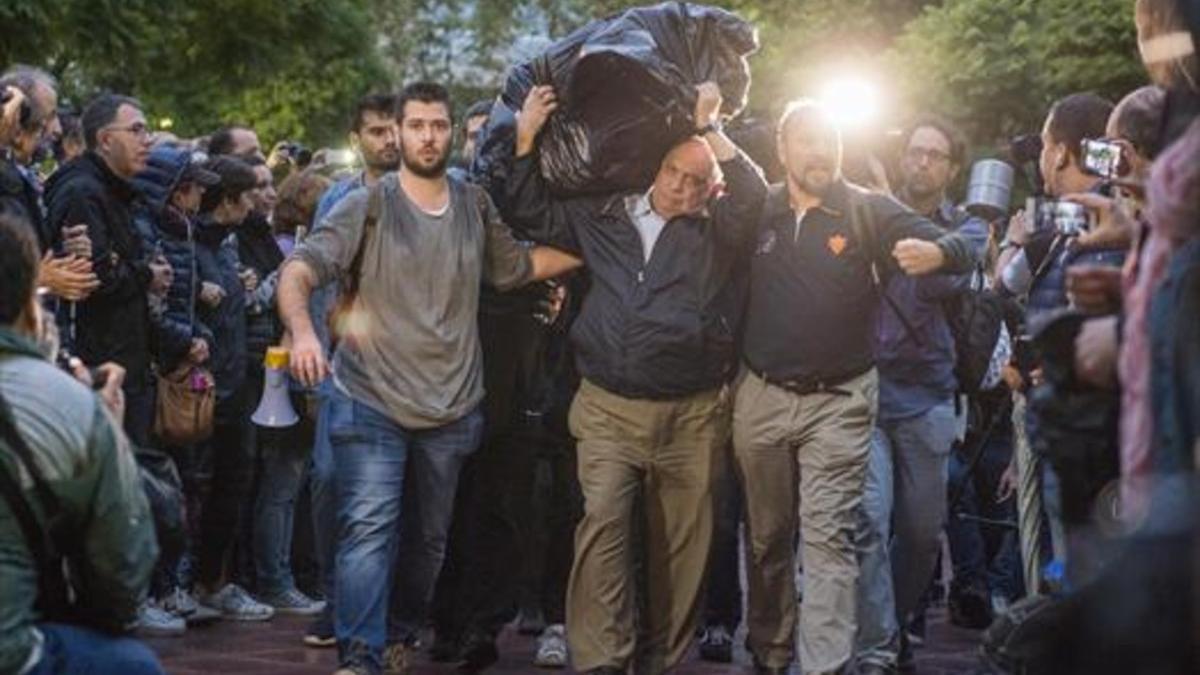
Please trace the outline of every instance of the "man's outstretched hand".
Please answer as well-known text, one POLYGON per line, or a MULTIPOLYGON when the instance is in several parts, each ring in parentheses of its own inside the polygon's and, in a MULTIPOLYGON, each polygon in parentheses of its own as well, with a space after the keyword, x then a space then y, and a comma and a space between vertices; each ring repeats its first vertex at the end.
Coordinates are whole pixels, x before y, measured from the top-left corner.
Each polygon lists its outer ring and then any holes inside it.
POLYGON ((898 264, 905 274, 912 276, 918 276, 932 273, 938 271, 943 265, 946 257, 938 243, 911 238, 899 241, 895 246, 892 253, 898 264))
POLYGON ((528 94, 517 117, 517 128, 516 157, 523 157, 533 151, 537 137, 551 114, 557 109, 558 105, 556 94, 552 86, 546 85, 540 85, 532 88, 528 94))

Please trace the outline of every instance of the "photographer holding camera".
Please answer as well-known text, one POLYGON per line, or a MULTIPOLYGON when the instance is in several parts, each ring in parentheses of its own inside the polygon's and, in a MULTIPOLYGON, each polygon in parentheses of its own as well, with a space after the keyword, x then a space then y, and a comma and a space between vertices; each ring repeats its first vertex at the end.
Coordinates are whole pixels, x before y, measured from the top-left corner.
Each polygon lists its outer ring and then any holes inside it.
MULTIPOLYGON (((1076 93, 1059 100, 1051 108, 1041 132, 1042 149, 1038 160, 1048 199, 1039 200, 1035 213, 1019 212, 1010 223, 997 268, 1000 272, 999 285, 1017 297, 1026 297, 1026 333, 1037 332, 1071 304, 1067 294, 1067 271, 1087 264, 1120 268, 1129 242, 1121 237, 1091 235, 1109 230, 1088 227, 1083 207, 1075 202, 1056 201, 1070 194, 1111 194, 1111 181, 1088 170, 1083 148, 1085 140, 1104 138, 1113 104, 1091 93, 1076 93)), ((1092 493, 1091 488, 1076 488, 1096 481, 1095 475, 1084 481, 1060 475, 1066 440, 1058 435, 1062 428, 1043 428, 1034 391, 1026 417, 1027 432, 1035 451, 1047 456, 1052 448, 1056 456, 1047 458, 1056 466, 1043 469, 1043 497, 1049 517, 1055 560, 1067 560, 1067 535, 1064 520, 1082 520, 1089 506, 1088 499, 1079 495, 1092 493), (1058 438, 1062 443, 1051 443, 1049 438, 1058 438), (1069 495, 1064 498, 1064 481, 1069 495)), ((1107 418, 1084 397, 1072 398, 1060 389, 1064 383, 1046 376, 1072 370, 1070 362, 1062 368, 1048 367, 1054 365, 1022 358, 1025 378, 1037 387, 1051 379, 1040 400, 1056 408, 1055 415, 1092 413, 1093 435, 1072 428, 1070 437, 1080 443, 1069 446, 1092 458, 1088 446, 1102 447, 1107 418)), ((1109 465, 1108 449, 1096 450, 1105 466, 1109 465)))

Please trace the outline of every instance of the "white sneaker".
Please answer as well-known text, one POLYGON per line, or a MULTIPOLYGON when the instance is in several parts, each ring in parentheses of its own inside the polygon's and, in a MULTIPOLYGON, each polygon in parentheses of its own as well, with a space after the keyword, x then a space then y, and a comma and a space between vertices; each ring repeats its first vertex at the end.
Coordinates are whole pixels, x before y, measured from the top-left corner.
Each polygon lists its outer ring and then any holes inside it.
POLYGON ((552 624, 545 628, 537 640, 537 649, 534 660, 534 666, 542 668, 565 668, 568 662, 568 649, 565 634, 565 626, 561 624, 552 624))
POLYGON ((250 594, 237 584, 229 583, 218 591, 200 599, 200 603, 219 611, 223 619, 241 621, 263 621, 271 619, 275 613, 273 608, 254 599, 250 594))
POLYGON ((138 615, 135 627, 137 633, 147 636, 179 636, 184 634, 186 630, 186 621, 160 608, 151 600, 147 599, 138 607, 138 615))

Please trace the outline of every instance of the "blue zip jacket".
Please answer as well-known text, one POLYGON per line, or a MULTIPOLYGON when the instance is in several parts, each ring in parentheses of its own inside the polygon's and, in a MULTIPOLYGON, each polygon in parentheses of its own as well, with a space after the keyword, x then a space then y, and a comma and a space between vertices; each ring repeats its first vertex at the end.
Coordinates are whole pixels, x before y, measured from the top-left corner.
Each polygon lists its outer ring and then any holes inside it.
POLYGON ((141 239, 144 255, 148 258, 160 251, 172 268, 172 283, 161 309, 151 314, 152 346, 160 373, 168 373, 179 367, 188 353, 194 338, 204 339, 211 349, 213 345, 212 331, 201 321, 197 308, 200 286, 197 269, 194 223, 184 214, 169 204, 169 199, 190 161, 190 152, 168 146, 159 146, 152 151, 146 168, 131 181, 140 198, 134 210, 134 225, 141 239))
MULTIPOLYGON (((878 303, 875 348, 876 361, 880 377, 879 394, 879 414, 882 419, 903 419, 923 414, 936 405, 951 400, 957 388, 954 368, 956 355, 954 339, 944 309, 945 302, 966 289, 971 279, 971 274, 939 274, 911 277, 896 270, 884 281, 882 291, 891 300, 878 303), (904 313, 904 321, 897 315, 893 304, 904 313)), ((958 233, 967 241, 976 258, 982 259, 987 244, 988 226, 982 219, 966 215, 946 200, 929 219, 944 229, 958 233)))

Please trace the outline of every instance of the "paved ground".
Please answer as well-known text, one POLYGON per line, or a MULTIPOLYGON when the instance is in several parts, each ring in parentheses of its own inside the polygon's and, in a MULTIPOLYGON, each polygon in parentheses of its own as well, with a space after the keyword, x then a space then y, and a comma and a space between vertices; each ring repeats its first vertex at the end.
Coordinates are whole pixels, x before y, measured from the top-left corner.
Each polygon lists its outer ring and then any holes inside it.
MULTIPOLYGON (((255 624, 218 623, 210 626, 191 629, 185 637, 152 639, 147 642, 160 654, 169 673, 180 675, 233 675, 279 673, 302 675, 329 675, 336 667, 333 650, 313 650, 302 645, 300 637, 306 621, 294 618, 280 618, 270 622, 255 624)), ((916 652, 919 675, 959 675, 971 672, 976 661, 974 656, 979 634, 952 626, 946 621, 944 610, 934 610, 929 617, 927 644, 916 652)), ((498 675, 544 672, 530 666, 534 648, 534 638, 519 635, 510 629, 501 638, 501 661, 486 672, 498 675)), ((747 655, 739 651, 735 664, 723 666, 705 663, 692 655, 677 672, 683 675, 738 675, 751 672, 747 655)), ((422 657, 414 669, 414 675, 452 674, 454 667, 430 663, 422 657)))

